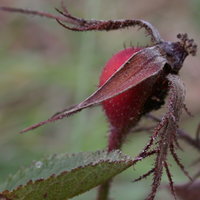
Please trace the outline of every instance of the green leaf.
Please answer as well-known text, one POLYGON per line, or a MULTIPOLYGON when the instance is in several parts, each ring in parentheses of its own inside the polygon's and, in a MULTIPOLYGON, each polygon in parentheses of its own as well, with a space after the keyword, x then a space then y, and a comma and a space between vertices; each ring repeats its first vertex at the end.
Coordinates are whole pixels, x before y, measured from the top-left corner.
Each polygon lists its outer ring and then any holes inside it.
POLYGON ((135 161, 128 156, 123 154, 118 151, 114 151, 109 153, 105 151, 99 151, 92 153, 93 152, 85 153, 55 155, 41 161, 38 161, 28 168, 22 169, 17 172, 14 176, 9 177, 7 181, 0 188, 0 199, 19 200, 39 200, 43 199, 50 200, 65 200, 69 198, 73 197, 86 191, 102 183, 116 175, 131 166, 135 161))

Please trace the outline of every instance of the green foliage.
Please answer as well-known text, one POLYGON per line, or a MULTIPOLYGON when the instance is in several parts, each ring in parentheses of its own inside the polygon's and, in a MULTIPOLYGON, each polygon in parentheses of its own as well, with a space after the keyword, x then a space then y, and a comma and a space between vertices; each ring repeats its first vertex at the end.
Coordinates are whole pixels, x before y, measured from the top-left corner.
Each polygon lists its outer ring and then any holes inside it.
POLYGON ((125 155, 118 151, 114 151, 109 153, 106 151, 98 151, 94 153, 90 152, 88 153, 67 154, 55 155, 41 161, 36 162, 28 168, 22 169, 18 171, 15 175, 10 177, 0 188, 2 197, 10 199, 21 200, 39 200, 43 199, 52 200, 61 200, 73 197, 86 191, 102 183, 131 166, 134 161, 130 157, 125 155))

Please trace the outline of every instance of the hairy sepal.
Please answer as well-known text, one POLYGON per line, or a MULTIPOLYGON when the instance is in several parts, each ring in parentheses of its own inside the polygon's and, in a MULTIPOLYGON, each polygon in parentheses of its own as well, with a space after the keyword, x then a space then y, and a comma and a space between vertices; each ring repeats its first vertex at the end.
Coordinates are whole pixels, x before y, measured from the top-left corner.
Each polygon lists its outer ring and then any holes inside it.
POLYGON ((160 73, 163 69, 166 62, 166 60, 161 54, 159 46, 152 46, 154 47, 149 47, 142 50, 132 55, 110 78, 90 96, 86 99, 80 103, 76 105, 57 113, 47 120, 40 122, 25 129, 21 131, 21 133, 29 131, 48 123, 58 120, 71 115, 86 108, 102 103, 102 102, 118 95, 136 86, 144 81, 148 80, 152 85, 158 78, 160 73))
MULTIPOLYGON (((169 93, 168 108, 168 112, 163 116, 162 120, 158 125, 154 131, 153 140, 157 137, 159 138, 158 141, 157 151, 158 151, 156 159, 155 168, 152 186, 152 190, 150 194, 147 199, 148 200, 153 200, 155 197, 155 195, 160 184, 164 166, 168 171, 168 177, 170 181, 170 186, 173 193, 174 189, 174 188, 171 175, 168 168, 167 159, 167 155, 170 148, 170 147, 175 145, 176 141, 176 135, 178 127, 178 123, 182 110, 184 106, 185 94, 185 88, 183 83, 178 75, 169 74, 167 77, 169 84, 170 89, 169 93)), ((185 171, 183 167, 180 162, 179 160, 177 163, 185 173, 185 171)), ((176 154, 173 148, 173 152, 176 156, 176 154)))

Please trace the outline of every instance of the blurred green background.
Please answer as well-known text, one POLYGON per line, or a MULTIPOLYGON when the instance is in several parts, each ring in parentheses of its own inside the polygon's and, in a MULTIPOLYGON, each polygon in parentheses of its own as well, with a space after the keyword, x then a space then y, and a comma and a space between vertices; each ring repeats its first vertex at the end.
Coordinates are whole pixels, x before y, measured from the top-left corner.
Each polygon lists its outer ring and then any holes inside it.
MULTIPOLYGON (((11 173, 15 172, 20 166, 26 166, 31 164, 33 160, 38 160, 47 155, 63 152, 93 151, 105 148, 108 131, 108 125, 100 106, 84 111, 73 116, 22 135, 17 133, 27 126, 45 119, 63 108, 81 101, 95 90, 98 84, 98 78, 105 63, 113 54, 131 44, 136 45, 146 45, 149 41, 142 30, 132 29, 122 31, 106 32, 87 32, 83 33, 73 32, 64 29, 53 20, 37 17, 5 13, 0 12, 0 19, 0 184, 11 173)), ((199 45, 200 39, 199 35, 200 29, 200 0, 122 0, 65 0, 66 4, 71 13, 80 17, 102 19, 137 18, 146 20, 153 24, 160 32, 163 38, 167 40, 176 41, 176 33, 187 32, 199 45)), ((200 117, 200 78, 199 54, 195 57, 188 57, 185 62, 181 74, 187 89, 186 103, 189 109, 195 116, 190 118, 184 113, 180 126, 193 136, 200 117)), ((147 159, 117 177, 113 183, 112 194, 113 199, 142 200, 150 190, 151 178, 137 183, 130 182, 153 166, 153 160, 147 159)), ((54 7, 61 7, 58 0, 0 0, 0 6, 12 6, 56 13, 54 7)), ((136 155, 148 140, 148 135, 144 133, 130 135, 122 151, 130 155, 136 155)), ((185 143, 181 142, 185 152, 179 152, 182 161, 193 175, 197 169, 189 166, 192 161, 198 158, 199 154, 185 143)), ((187 180, 171 159, 173 176, 176 183, 183 183, 187 180)), ((73 199, 75 200, 95 199, 95 189, 87 193, 73 199)), ((157 199, 167 200, 172 198, 162 186, 157 199)), ((167 183, 167 179, 164 175, 163 181, 167 183)), ((162 116, 162 110, 158 115, 162 116)))

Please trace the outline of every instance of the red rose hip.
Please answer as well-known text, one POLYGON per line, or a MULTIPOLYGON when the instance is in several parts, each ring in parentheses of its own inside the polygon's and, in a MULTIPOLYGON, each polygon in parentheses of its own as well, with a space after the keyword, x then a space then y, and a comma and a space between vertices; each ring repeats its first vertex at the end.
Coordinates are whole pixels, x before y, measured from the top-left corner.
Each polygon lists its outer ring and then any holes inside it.
MULTIPOLYGON (((149 97, 152 93, 152 86, 149 82, 145 81, 135 87, 128 90, 112 98, 102 102, 102 104, 111 127, 109 139, 109 150, 117 149, 120 148, 122 141, 130 130, 138 121, 144 112, 144 105, 149 97)), ((99 85, 102 86, 128 59, 134 54, 141 50, 141 48, 137 48, 131 47, 133 48, 128 48, 121 51, 116 54, 108 61, 103 69, 102 73, 100 77, 100 81, 99 85)))

